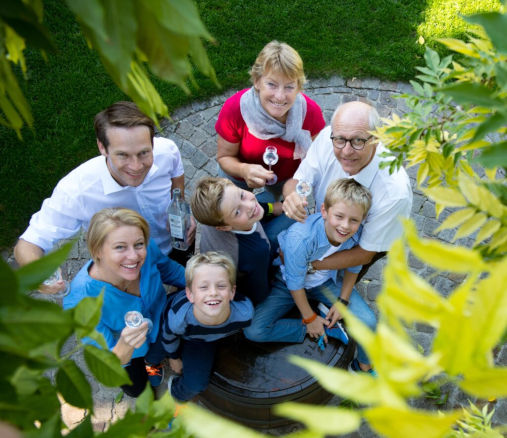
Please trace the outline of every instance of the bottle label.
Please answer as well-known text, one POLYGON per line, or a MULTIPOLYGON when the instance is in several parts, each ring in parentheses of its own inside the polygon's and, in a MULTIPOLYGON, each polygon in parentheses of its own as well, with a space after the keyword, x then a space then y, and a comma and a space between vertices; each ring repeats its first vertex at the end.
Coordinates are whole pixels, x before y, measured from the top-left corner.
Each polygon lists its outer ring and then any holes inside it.
POLYGON ((177 215, 174 215, 170 214, 169 217, 169 221, 171 236, 174 238, 180 239, 184 239, 184 230, 183 221, 181 217, 177 215))

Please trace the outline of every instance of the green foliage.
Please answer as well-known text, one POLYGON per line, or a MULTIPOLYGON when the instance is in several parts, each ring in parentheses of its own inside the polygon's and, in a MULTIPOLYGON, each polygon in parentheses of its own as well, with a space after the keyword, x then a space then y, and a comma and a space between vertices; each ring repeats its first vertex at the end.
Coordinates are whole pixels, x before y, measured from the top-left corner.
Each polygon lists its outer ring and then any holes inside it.
POLYGON ((94 330, 100 318, 103 299, 102 294, 96 299, 87 298, 80 302, 76 308, 63 311, 60 306, 51 302, 38 300, 29 295, 28 288, 39 284, 56 269, 67 256, 71 248, 72 242, 59 250, 15 272, 0 258, 0 279, 4 285, 0 313, 0 420, 11 424, 29 437, 49 436, 62 437, 63 427, 60 411, 62 402, 86 410, 87 414, 82 423, 67 436, 73 438, 99 436, 124 438, 129 436, 184 437, 189 436, 180 425, 169 431, 164 432, 175 411, 174 401, 167 394, 156 402, 149 384, 137 401, 135 412, 129 412, 102 434, 93 433, 91 421, 94 407, 91 387, 84 373, 70 357, 82 350, 88 367, 99 382, 107 386, 118 386, 129 382, 127 374, 114 354, 107 349, 104 339, 94 330), (62 348, 73 334, 77 337, 75 347, 63 355, 62 348), (84 337, 90 338, 104 347, 81 343, 84 337))
POLYGON ((406 160, 409 166, 419 165, 417 180, 419 186, 425 185, 424 193, 436 203, 437 216, 441 214, 445 207, 459 207, 441 225, 436 231, 457 228, 454 239, 464 237, 476 232, 475 247, 486 257, 501 257, 507 249, 507 217, 505 175, 507 164, 507 53, 505 49, 505 14, 490 13, 468 17, 468 21, 482 23, 485 29, 469 37, 469 42, 452 39, 440 39, 441 43, 465 57, 459 62, 453 61, 450 55, 442 60, 436 52, 428 48, 425 55, 426 66, 417 68, 422 74, 415 77, 421 82, 411 81, 415 94, 404 96, 411 111, 401 119, 395 116, 375 133, 394 155, 394 160, 385 164, 392 169, 398 167, 406 160), (485 176, 479 176, 470 164, 485 166, 485 176))
MULTIPOLYGON (((148 115, 157 122, 159 116, 168 117, 168 110, 149 78, 145 64, 150 66, 152 72, 162 79, 177 85, 189 94, 186 80, 193 80, 193 70, 190 58, 201 73, 209 77, 218 85, 214 72, 202 43, 202 39, 213 40, 200 20, 197 10, 192 0, 165 1, 151 0, 90 0, 86 2, 78 0, 66 0, 67 5, 77 17, 89 45, 97 51, 105 68, 118 87, 132 99, 148 115)), ((51 35, 43 23, 43 0, 28 2, 20 0, 7 0, 7 4, 0 11, 0 108, 5 116, 0 118, 0 123, 15 130, 20 138, 23 121, 32 127, 33 123, 30 108, 11 69, 11 62, 19 65, 26 74, 26 64, 23 52, 26 46, 53 52, 55 48, 51 35)))
MULTIPOLYGON (((394 170, 406 160, 409 165, 419 165, 418 186, 437 204, 437 215, 446 207, 457 207, 439 229, 458 227, 455 238, 465 237, 477 231, 476 247, 470 249, 419 237, 413 223, 407 219, 403 237, 394 243, 389 252, 388 262, 383 274, 383 289, 377 300, 380 317, 375 333, 365 326, 340 303, 335 304, 345 317, 349 332, 365 348, 378 374, 377 378, 365 373, 353 374, 295 356, 292 361, 316 377, 327 391, 359 404, 355 409, 308 406, 288 403, 277 406, 276 413, 304 422, 307 429, 297 436, 317 436, 344 434, 356 430, 363 419, 380 435, 392 438, 421 437, 499 437, 503 429, 491 427, 491 415, 486 408, 481 411, 473 405, 464 410, 429 411, 413 408, 407 399, 430 396, 444 408, 445 400, 439 383, 449 383, 457 386, 466 394, 484 399, 507 397, 507 368, 494 366, 493 350, 503 342, 507 327, 507 260, 506 256, 507 224, 506 192, 504 174, 507 158, 502 152, 506 134, 507 102, 504 80, 506 58, 503 53, 507 27, 503 25, 505 14, 487 14, 472 19, 484 25, 486 33, 472 37, 468 43, 457 40, 443 40, 444 44, 465 56, 458 64, 449 57, 442 58, 430 48, 425 53, 426 66, 419 68, 418 82, 413 81, 414 95, 406 95, 411 111, 402 119, 395 116, 374 133, 393 151, 394 159, 385 163, 394 170), (464 276, 463 282, 446 298, 425 279, 408 269, 409 254, 438 272, 456 273, 464 276), (416 323, 434 328, 432 350, 425 354, 414 343, 409 331, 416 323), (481 172, 480 165, 487 162, 481 156, 491 153, 496 167, 481 172)), ((206 417, 206 413, 199 413, 216 436, 241 432, 235 426, 206 417)), ((209 432, 193 429, 198 437, 209 437, 209 432)), ((190 427, 190 415, 182 417, 190 427)))

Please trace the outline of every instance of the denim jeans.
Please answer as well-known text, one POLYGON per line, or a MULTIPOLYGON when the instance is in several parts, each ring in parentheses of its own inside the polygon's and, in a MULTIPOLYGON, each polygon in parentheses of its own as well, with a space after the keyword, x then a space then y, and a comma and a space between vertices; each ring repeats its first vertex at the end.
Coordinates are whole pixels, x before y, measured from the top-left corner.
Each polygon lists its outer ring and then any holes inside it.
POLYGON ((190 400, 207 388, 211 375, 218 341, 211 342, 207 342, 200 340, 181 340, 181 357, 183 364, 183 374, 174 378, 171 387, 171 395, 177 400, 182 401, 186 401, 190 400))
MULTIPOLYGON (((281 276, 280 272, 278 272, 272 286, 271 292, 265 300, 256 307, 254 317, 250 326, 244 329, 245 336, 250 340, 256 342, 285 342, 302 343, 306 334, 306 326, 300 318, 296 319, 283 317, 295 306, 293 298, 281 276)), ((308 299, 324 303, 328 308, 335 302, 341 291, 341 280, 335 284, 331 279, 317 287, 306 289, 308 299)), ((375 331, 376 323, 376 316, 354 287, 350 297, 348 309, 359 319, 371 329, 375 331)), ((358 344, 358 360, 362 363, 369 364, 369 360, 362 347, 358 344)))

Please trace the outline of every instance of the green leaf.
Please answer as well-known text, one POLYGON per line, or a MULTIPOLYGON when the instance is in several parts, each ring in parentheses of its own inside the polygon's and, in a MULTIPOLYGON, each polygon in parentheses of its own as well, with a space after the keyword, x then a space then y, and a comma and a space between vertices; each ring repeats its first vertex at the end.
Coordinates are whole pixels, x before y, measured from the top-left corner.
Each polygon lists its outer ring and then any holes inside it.
POLYGON ((65 244, 59 249, 38 260, 35 261, 22 267, 16 271, 20 287, 20 292, 26 292, 38 288, 42 282, 48 278, 66 259, 75 242, 74 240, 65 244))
POLYGON ((460 417, 461 411, 455 411, 443 413, 439 412, 430 412, 413 410, 408 408, 397 408, 385 406, 381 406, 365 410, 364 416, 375 430, 381 434, 393 438, 421 437, 428 438, 440 438, 451 432, 451 428, 460 417))
POLYGON ((229 437, 248 438, 265 438, 265 435, 221 417, 194 404, 188 404, 181 411, 177 418, 182 420, 187 432, 201 438, 215 438, 220 437, 225 438, 229 437))
POLYGON ((147 385, 143 391, 140 396, 136 400, 136 412, 141 413, 148 414, 151 406, 154 400, 154 396, 153 391, 150 386, 151 385, 147 385))
POLYGON ((501 87, 502 91, 507 91, 507 65, 504 63, 496 63, 495 66, 496 77, 498 85, 501 87))
POLYGON ((501 108, 505 105, 504 100, 493 97, 494 92, 485 86, 472 83, 458 83, 440 89, 438 90, 450 97, 458 103, 464 105, 469 104, 481 106, 488 108, 501 108))
POLYGON ((93 428, 90 415, 87 415, 81 423, 67 434, 65 438, 88 438, 94 436, 93 428))
POLYGON ((39 430, 29 432, 24 434, 24 438, 52 438, 61 436, 62 422, 60 412, 56 412, 48 421, 43 422, 39 430))
POLYGON ((176 34, 192 36, 199 36, 211 41, 214 39, 208 32, 200 19, 198 11, 193 1, 189 0, 169 0, 165 1, 159 0, 145 2, 147 1, 136 2, 137 12, 142 7, 150 10, 161 26, 176 34))
POLYGON ((89 30, 93 30, 98 38, 104 41, 108 40, 108 37, 105 31, 106 27, 104 23, 104 9, 100 0, 89 0, 85 1, 79 0, 65 0, 67 5, 71 11, 75 14, 78 21, 89 30))
POLYGON ((496 132, 507 125, 507 116, 500 112, 494 114, 483 123, 479 125, 471 142, 481 139, 486 135, 492 132, 496 132))
POLYGON ((119 358, 111 352, 107 350, 100 349, 91 345, 86 345, 84 348, 84 357, 87 365, 98 381, 106 386, 113 387, 131 383, 127 373, 121 365, 119 358))
POLYGON ((502 167, 507 167, 507 140, 499 143, 494 144, 486 148, 483 148, 480 155, 472 160, 482 165, 487 168, 502 167))
POLYGON ((2 286, 2 293, 0 293, 0 307, 13 304, 17 302, 19 294, 18 289, 18 282, 17 277, 12 268, 4 261, 3 257, 0 257, 0 283, 2 286))
POLYGON ((146 437, 153 426, 150 418, 141 413, 132 413, 129 410, 123 418, 114 422, 107 431, 100 435, 101 438, 139 437, 146 437))
POLYGON ((459 384, 460 387, 467 392, 476 396, 487 399, 492 397, 503 398, 507 396, 507 368, 501 368, 475 369, 469 369, 464 371, 464 379, 459 384))
POLYGON ((72 360, 64 360, 61 364, 56 376, 56 382, 58 390, 66 401, 70 404, 77 407, 85 409, 93 410, 93 403, 91 387, 85 376, 79 367, 72 360))
POLYGON ((8 334, 17 342, 21 348, 35 348, 41 345, 57 340, 64 340, 69 336, 72 330, 72 322, 68 313, 64 312, 59 305, 51 302, 28 299, 23 306, 11 307, 4 307, 0 309, 0 321, 8 334))
POLYGON ((104 292, 102 291, 98 297, 87 297, 81 300, 75 308, 73 312, 74 318, 78 325, 76 329, 76 334, 79 339, 88 335, 93 331, 94 331, 100 320, 102 309, 104 292))
POLYGON ((39 21, 37 16, 27 3, 20 0, 5 0, 3 6, 0 10, 0 17, 22 37, 26 40, 29 45, 39 49, 51 52, 55 51, 55 46, 48 31, 39 21))
POLYGON ((275 406, 274 410, 276 414, 290 418, 304 423, 310 429, 328 435, 345 434, 350 433, 358 429, 361 423, 361 417, 360 413, 352 410, 328 406, 319 406, 297 403, 284 403, 275 406))
POLYGON ((482 25, 497 50, 502 53, 507 53, 507 40, 505 30, 507 27, 507 14, 503 14, 496 12, 490 12, 469 16, 463 18, 468 22, 482 25))

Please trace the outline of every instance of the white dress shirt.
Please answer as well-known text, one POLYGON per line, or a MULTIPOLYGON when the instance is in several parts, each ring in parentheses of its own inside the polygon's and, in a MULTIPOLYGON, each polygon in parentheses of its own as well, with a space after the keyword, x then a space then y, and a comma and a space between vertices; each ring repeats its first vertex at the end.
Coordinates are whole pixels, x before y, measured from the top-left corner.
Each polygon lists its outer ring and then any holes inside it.
POLYGON ((20 238, 38 246, 46 252, 52 249, 59 240, 72 237, 82 229, 87 229, 92 216, 101 209, 109 207, 123 207, 132 209, 140 213, 150 225, 150 234, 164 254, 170 253, 170 236, 166 226, 167 218, 166 210, 171 200, 172 178, 183 175, 184 171, 180 153, 175 143, 171 140, 155 136, 153 149, 154 159, 153 164, 142 184, 137 187, 119 185, 110 174, 104 156, 97 156, 80 165, 59 181, 50 198, 45 199, 40 210, 32 216, 28 227, 20 238))
POLYGON ((369 189, 372 195, 372 205, 364 222, 364 227, 359 244, 364 250, 379 252, 388 250, 395 239, 401 236, 402 228, 399 218, 410 216, 413 195, 408 175, 402 167, 391 175, 388 168, 380 169, 379 164, 383 159, 378 155, 386 149, 378 144, 376 154, 368 165, 357 174, 352 176, 344 170, 334 154, 332 142, 330 139, 331 127, 327 126, 320 133, 312 144, 305 159, 301 163, 294 175, 294 179, 306 181, 312 185, 316 208, 318 210, 324 201, 327 186, 333 181, 340 178, 352 178, 369 189))

